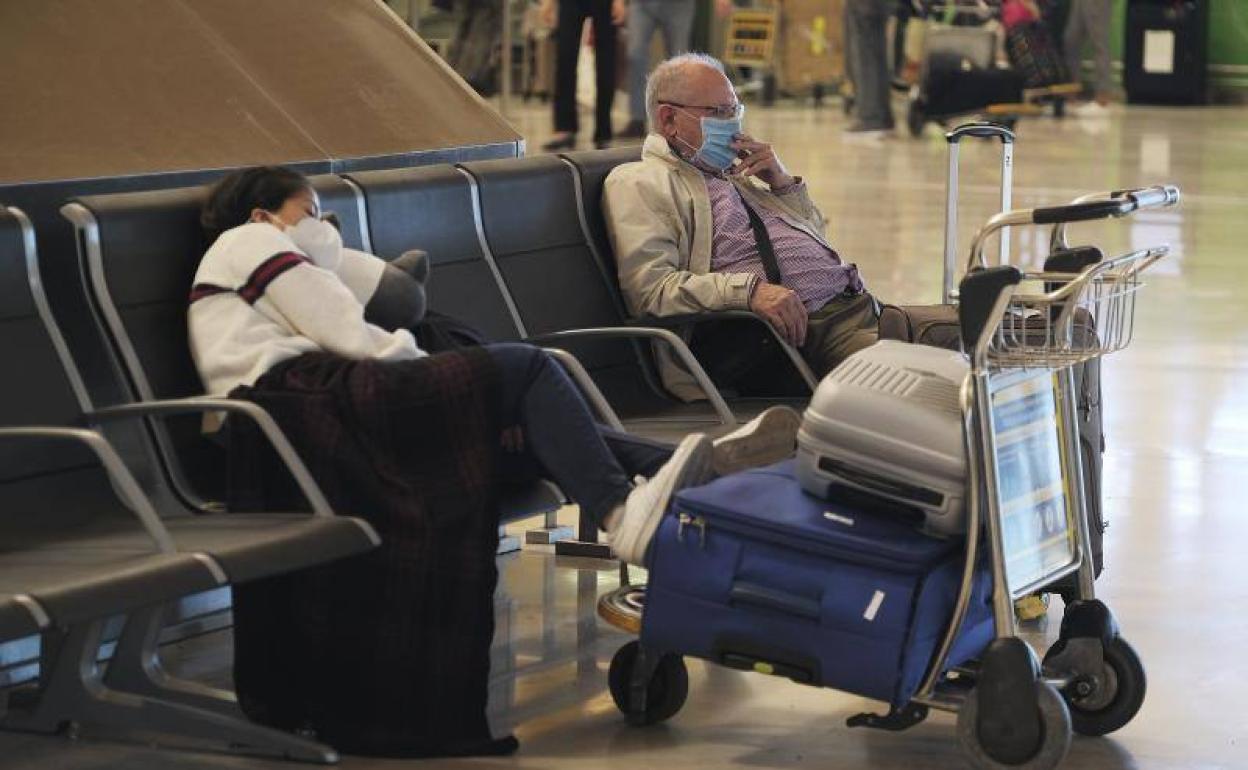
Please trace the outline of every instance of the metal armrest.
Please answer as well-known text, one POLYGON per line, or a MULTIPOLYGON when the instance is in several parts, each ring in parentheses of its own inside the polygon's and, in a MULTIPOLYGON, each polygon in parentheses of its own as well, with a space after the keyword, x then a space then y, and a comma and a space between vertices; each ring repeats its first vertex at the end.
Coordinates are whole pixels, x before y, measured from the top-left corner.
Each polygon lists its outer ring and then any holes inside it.
POLYGON ((736 424, 736 418, 718 390, 703 368, 698 362, 683 339, 668 329, 638 326, 631 327, 607 327, 576 329, 553 332, 532 337, 528 341, 541 344, 579 338, 647 338, 663 342, 673 350, 702 389, 718 415, 722 424, 730 426, 736 424))
POLYGON ((756 313, 745 310, 722 310, 696 313, 687 313, 668 316, 646 316, 636 321, 639 325, 654 326, 677 329, 695 324, 720 320, 739 319, 752 320, 764 326, 789 359, 795 370, 813 393, 820 383, 799 351, 793 346, 765 319, 756 313))
POLYGON ((547 347, 543 349, 558 361, 569 374, 600 417, 608 426, 616 430, 624 431, 624 426, 604 395, 576 357, 571 353, 563 349, 547 347))
POLYGON ((243 400, 207 397, 138 402, 102 408, 86 414, 87 419, 98 422, 146 417, 165 417, 178 415, 219 411, 242 415, 252 419, 266 436, 284 463, 312 508, 313 515, 330 517, 334 515, 331 507, 308 470, 273 418, 259 405, 243 400))
POLYGON ((89 429, 79 428, 30 426, 0 428, 0 439, 18 439, 29 438, 61 440, 75 442, 86 445, 97 457, 110 477, 116 490, 124 499, 160 552, 172 553, 177 550, 173 539, 148 498, 114 449, 100 433, 89 429))

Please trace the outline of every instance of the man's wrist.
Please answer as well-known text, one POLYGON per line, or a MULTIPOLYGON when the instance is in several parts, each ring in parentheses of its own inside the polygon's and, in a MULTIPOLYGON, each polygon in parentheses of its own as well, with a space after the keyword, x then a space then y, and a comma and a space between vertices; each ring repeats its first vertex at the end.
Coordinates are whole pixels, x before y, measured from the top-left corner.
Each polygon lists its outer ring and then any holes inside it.
POLYGON ((751 309, 754 293, 761 282, 757 275, 750 274, 747 283, 745 291, 745 309, 751 309))

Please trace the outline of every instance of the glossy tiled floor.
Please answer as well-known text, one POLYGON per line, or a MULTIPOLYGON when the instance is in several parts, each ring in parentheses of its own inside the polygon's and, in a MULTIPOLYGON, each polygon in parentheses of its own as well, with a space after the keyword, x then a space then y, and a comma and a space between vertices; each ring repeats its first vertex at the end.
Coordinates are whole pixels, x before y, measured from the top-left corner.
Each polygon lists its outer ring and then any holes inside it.
MULTIPOLYGON (((1248 767, 1248 709, 1241 689, 1248 680, 1248 580, 1245 576, 1248 528, 1241 501, 1248 470, 1248 335, 1243 331, 1248 275, 1244 246, 1248 241, 1248 109, 1171 110, 1120 108, 1100 123, 1038 119, 1021 124, 1016 159, 1016 205, 1055 204, 1084 192, 1159 182, 1178 183, 1185 194, 1181 209, 1078 230, 1111 252, 1162 241, 1175 247, 1171 258, 1157 267, 1140 302, 1134 346, 1105 365, 1107 570, 1098 585, 1149 668, 1149 696, 1137 720, 1110 739, 1076 739, 1067 764, 1074 768, 1248 767)), ((618 583, 612 568, 558 560, 538 547, 504 559, 493 712, 499 729, 514 728, 523 748, 512 758, 418 763, 345 760, 344 767, 675 768, 938 768, 962 766, 949 716, 937 716, 905 735, 847 730, 844 718, 874 705, 861 699, 691 663, 692 691, 687 707, 666 726, 637 731, 624 726, 604 688, 606 664, 625 637, 594 620, 593 599, 618 583)), ((801 107, 749 108, 747 130, 773 141, 794 173, 803 174, 832 223, 832 239, 847 259, 857 262, 878 297, 903 302, 936 301, 939 286, 945 155, 940 133, 873 146, 841 144, 842 117, 834 106, 818 111, 801 107)), ((138 768, 278 767, 254 760, 0 735, 0 764, 7 767, 138 768)), ((975 223, 993 210, 996 194, 996 149, 973 145, 964 152, 963 245, 975 223)), ((186 646, 179 658, 194 671, 218 680, 228 673, 228 643, 221 636, 186 646)), ((535 149, 548 137, 548 111, 518 106, 512 117, 535 149)), ((1030 635, 1040 645, 1055 635, 1061 604, 1030 635)), ((1020 231, 1013 239, 1021 260, 1031 253, 1037 237, 1020 231)))

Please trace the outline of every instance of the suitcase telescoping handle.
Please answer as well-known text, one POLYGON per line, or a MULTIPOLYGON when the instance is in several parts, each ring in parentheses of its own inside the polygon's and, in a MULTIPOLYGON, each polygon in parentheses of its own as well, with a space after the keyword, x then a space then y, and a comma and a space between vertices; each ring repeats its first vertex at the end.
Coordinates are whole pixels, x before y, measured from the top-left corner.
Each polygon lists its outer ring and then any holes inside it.
MULTIPOLYGON (((944 264, 941 302, 952 303, 956 296, 954 292, 954 275, 956 267, 959 182, 959 157, 960 143, 964 138, 999 139, 1002 144, 1001 193, 1000 211, 1010 211, 1012 204, 1012 184, 1014 132, 1005 126, 990 122, 980 121, 962 125, 948 132, 945 137, 949 147, 946 205, 944 264)), ((1002 230, 1000 240, 1000 264, 1007 264, 1009 256, 1009 230, 1002 230)))
POLYGON ((1177 205, 1181 197, 1179 188, 1172 185, 1160 185, 1123 192, 1114 197, 1070 204, 1062 206, 1005 211, 992 217, 973 239, 970 256, 966 268, 968 272, 987 266, 983 256, 984 244, 993 233, 1010 226, 1049 225, 1123 217, 1145 209, 1163 208, 1177 205))

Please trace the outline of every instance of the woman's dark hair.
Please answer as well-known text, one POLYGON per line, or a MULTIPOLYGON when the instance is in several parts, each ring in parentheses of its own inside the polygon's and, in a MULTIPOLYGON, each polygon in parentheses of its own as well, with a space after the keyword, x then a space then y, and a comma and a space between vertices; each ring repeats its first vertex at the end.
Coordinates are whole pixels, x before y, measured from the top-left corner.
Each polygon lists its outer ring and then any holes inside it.
POLYGON ((253 210, 259 208, 268 211, 277 211, 287 199, 299 192, 309 188, 309 182, 301 173, 277 165, 243 169, 232 172, 217 182, 211 190, 201 213, 200 222, 210 239, 214 239, 223 232, 247 222, 253 210))

